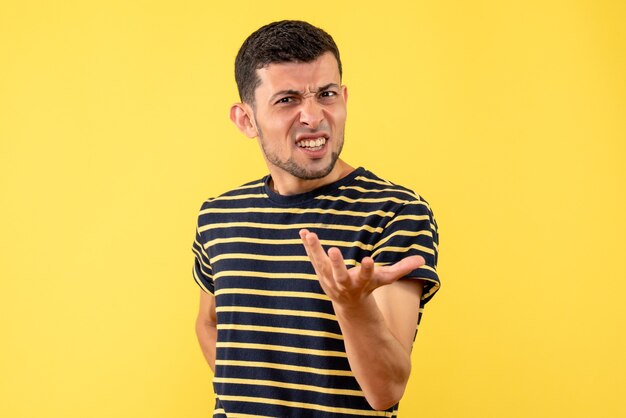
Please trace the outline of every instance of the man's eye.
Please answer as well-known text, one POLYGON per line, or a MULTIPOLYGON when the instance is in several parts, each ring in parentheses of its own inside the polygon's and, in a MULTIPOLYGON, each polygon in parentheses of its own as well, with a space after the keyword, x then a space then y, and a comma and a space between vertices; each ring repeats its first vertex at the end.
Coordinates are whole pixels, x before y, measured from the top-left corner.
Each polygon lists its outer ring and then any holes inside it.
POLYGON ((332 97, 336 96, 338 94, 334 91, 324 91, 320 93, 320 96, 325 98, 332 97))
POLYGON ((293 102, 293 98, 291 97, 282 97, 284 98, 280 98, 276 103, 276 104, 289 103, 293 102))

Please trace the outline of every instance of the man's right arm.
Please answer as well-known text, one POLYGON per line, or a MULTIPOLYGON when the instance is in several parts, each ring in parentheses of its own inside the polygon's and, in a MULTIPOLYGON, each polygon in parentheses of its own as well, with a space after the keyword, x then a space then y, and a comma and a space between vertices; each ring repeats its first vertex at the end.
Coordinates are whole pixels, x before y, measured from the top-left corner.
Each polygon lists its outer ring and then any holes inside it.
POLYGON ((215 300, 214 296, 204 291, 200 290, 200 303, 198 315, 196 321, 196 332, 201 349, 211 369, 215 372, 216 343, 217 333, 217 322, 215 306, 215 300))

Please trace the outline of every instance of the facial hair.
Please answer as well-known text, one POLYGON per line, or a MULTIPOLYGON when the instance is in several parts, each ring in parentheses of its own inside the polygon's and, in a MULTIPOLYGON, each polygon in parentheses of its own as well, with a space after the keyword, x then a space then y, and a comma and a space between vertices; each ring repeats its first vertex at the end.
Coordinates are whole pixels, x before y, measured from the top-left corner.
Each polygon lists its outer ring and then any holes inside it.
POLYGON ((302 180, 314 180, 326 177, 333 169, 343 148, 343 131, 339 137, 340 143, 338 151, 331 153, 331 160, 327 166, 319 170, 314 170, 308 169, 297 164, 291 157, 286 160, 280 160, 277 155, 271 153, 266 144, 264 136, 257 122, 256 124, 258 136, 260 141, 261 147, 267 161, 294 176, 302 180))

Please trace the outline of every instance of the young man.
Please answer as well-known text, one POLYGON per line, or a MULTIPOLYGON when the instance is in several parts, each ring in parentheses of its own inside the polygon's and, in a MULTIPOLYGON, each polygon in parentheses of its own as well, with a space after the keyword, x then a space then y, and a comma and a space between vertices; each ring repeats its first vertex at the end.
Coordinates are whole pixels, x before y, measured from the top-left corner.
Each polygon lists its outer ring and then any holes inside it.
POLYGON ((261 27, 244 42, 236 59, 235 75, 242 101, 231 107, 230 118, 246 137, 257 138, 270 174, 205 202, 201 208, 193 250, 195 254, 194 278, 201 288, 200 307, 196 327, 201 348, 214 374, 216 405, 214 417, 322 417, 394 416, 411 371, 410 353, 423 306, 440 287, 436 271, 438 234, 436 223, 427 202, 409 190, 384 180, 362 168, 355 169, 339 158, 343 144, 348 90, 341 82, 342 71, 339 51, 329 34, 303 21, 280 21, 261 27))

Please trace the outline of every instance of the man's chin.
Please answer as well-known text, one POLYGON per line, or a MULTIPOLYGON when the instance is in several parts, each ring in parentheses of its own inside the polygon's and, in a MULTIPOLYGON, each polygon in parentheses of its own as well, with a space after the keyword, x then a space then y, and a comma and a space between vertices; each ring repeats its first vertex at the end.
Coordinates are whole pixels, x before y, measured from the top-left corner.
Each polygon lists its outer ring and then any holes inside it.
POLYGON ((335 158, 332 163, 325 167, 321 169, 315 170, 311 169, 301 168, 290 173, 296 177, 302 180, 317 180, 322 179, 328 176, 333 170, 335 166, 336 160, 335 158))
MULTIPOLYGON (((283 161, 273 161, 269 158, 269 162, 292 176, 301 180, 319 180, 324 178, 332 172, 336 164, 338 158, 338 154, 333 154, 330 162, 327 161, 327 165, 319 167, 306 167, 300 164, 295 163, 293 160, 283 161)), ((312 165, 321 164, 320 160, 317 164, 315 161, 312 165)))
POLYGON ((317 180, 322 179, 327 176, 331 172, 330 171, 323 171, 317 171, 319 172, 311 171, 290 171, 290 174, 295 177, 301 180, 317 180))

